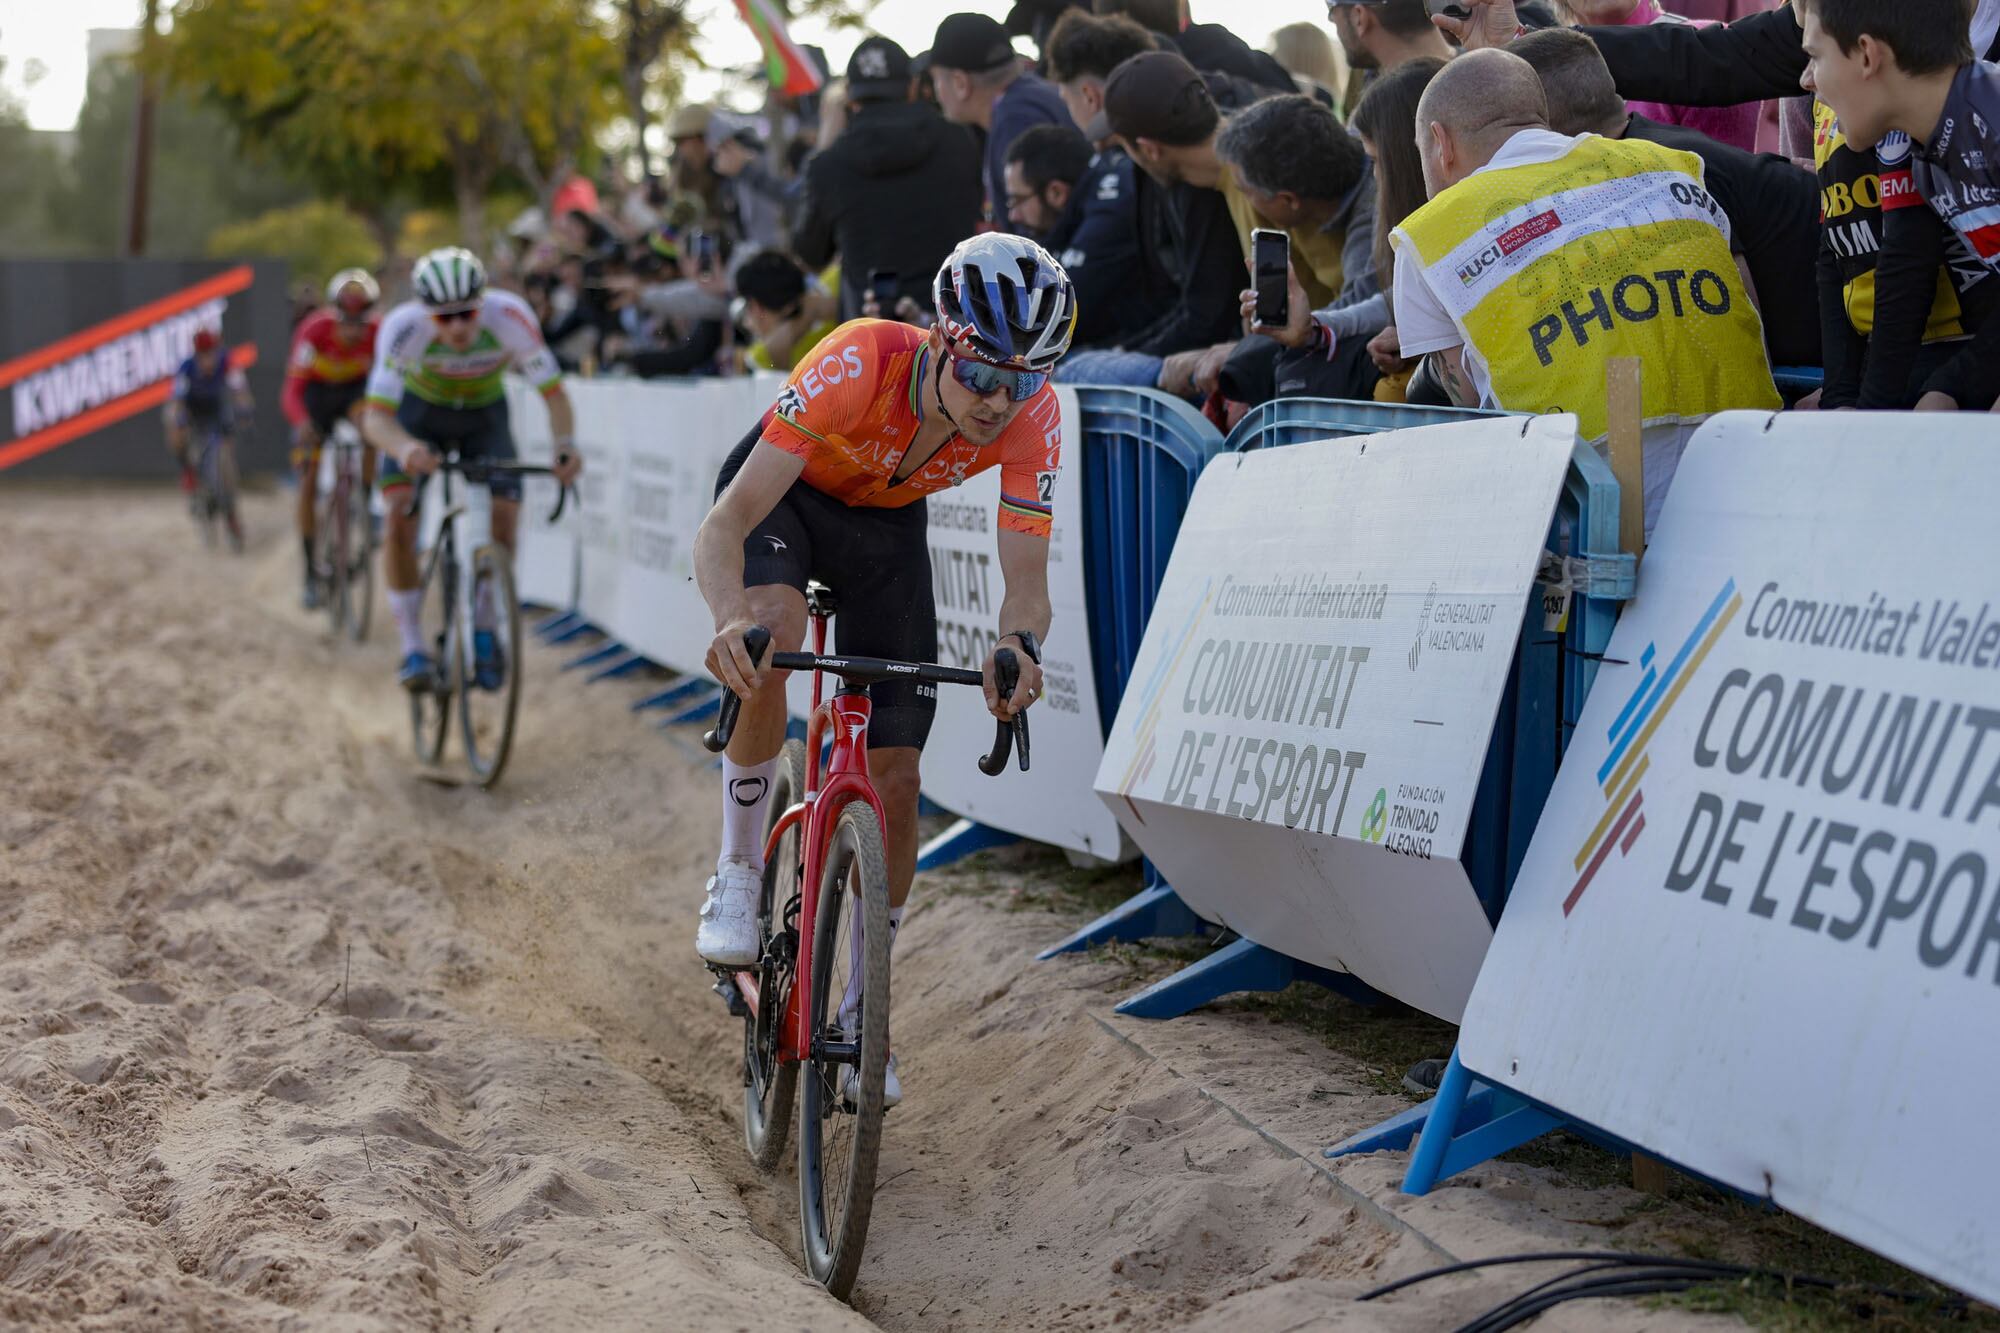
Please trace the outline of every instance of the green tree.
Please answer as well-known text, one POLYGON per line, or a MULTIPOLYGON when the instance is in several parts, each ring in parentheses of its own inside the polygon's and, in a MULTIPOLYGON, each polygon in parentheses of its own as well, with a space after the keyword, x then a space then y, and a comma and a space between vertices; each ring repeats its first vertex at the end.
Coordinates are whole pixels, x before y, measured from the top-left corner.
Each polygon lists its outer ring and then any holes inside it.
MULTIPOLYGON (((22 104, 0 87, 0 254, 46 254, 62 249, 48 224, 47 210, 50 194, 59 186, 62 165, 54 148, 30 128, 22 104)), ((8 62, 0 56, 0 75, 4 74, 8 62)))
POLYGON ((351 267, 376 268, 383 259, 383 251, 366 222, 336 202, 317 200, 270 211, 257 217, 224 225, 208 237, 207 253, 214 258, 257 256, 289 260, 292 277, 319 286, 340 269, 351 267))
POLYGON ((483 243, 482 200, 503 173, 518 174, 543 199, 591 150, 596 132, 615 114, 618 65, 613 39, 590 0, 426 0, 419 4, 356 5, 345 0, 179 0, 161 55, 170 79, 222 110, 254 143, 268 145, 321 189, 375 220, 381 235, 389 234, 381 201, 446 176, 467 243, 483 243))
MULTIPOLYGON (((238 134, 224 116, 170 93, 161 97, 155 116, 155 154, 148 212, 148 253, 165 257, 199 256, 205 252, 207 239, 218 227, 304 200, 307 192, 283 171, 247 156, 238 134)), ((126 60, 106 60, 93 73, 88 95, 78 122, 75 149, 67 178, 49 193, 48 214, 57 236, 83 254, 110 255, 121 252, 138 75, 126 60)))

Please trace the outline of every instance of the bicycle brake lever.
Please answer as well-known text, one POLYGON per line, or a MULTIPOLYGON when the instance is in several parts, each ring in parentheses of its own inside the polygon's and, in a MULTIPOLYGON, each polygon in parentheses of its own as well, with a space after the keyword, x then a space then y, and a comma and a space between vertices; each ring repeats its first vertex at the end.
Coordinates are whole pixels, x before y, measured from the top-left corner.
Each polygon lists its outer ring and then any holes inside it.
MULTIPOLYGON (((702 745, 709 753, 723 753, 732 738, 743 700, 733 691, 725 687, 720 702, 716 727, 703 735, 702 745)), ((770 631, 761 625, 753 625, 742 637, 754 665, 762 659, 770 643, 770 631)))
POLYGON ((420 514, 423 493, 429 479, 429 473, 416 478, 412 491, 411 498, 404 511, 404 518, 409 519, 416 519, 420 514))
POLYGON ((1027 772, 1030 766, 1030 743, 1026 709, 1013 717, 1011 725, 1020 771, 1027 772))
MULTIPOLYGON (((1009 753, 1013 748, 1021 721, 1018 714, 1014 719, 996 719, 996 737, 991 753, 978 759, 978 766, 981 772, 989 776, 997 776, 1005 770, 1009 753)), ((1003 700, 1011 696, 1019 681, 1018 662, 1012 650, 1000 649, 994 655, 997 694, 1003 700)), ((1025 748, 1022 758, 1025 764, 1025 748)))
POLYGON ((567 485, 559 486, 558 500, 547 521, 551 525, 557 523, 561 517, 571 493, 572 487, 567 485))

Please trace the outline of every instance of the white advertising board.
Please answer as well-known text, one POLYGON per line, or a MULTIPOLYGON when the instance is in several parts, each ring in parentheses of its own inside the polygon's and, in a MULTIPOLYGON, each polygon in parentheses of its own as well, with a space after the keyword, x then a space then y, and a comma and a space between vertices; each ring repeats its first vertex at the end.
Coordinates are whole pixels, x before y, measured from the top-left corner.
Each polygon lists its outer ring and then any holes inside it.
POLYGON ((618 588, 621 574, 629 422, 624 409, 634 386, 620 381, 570 381, 565 386, 575 410, 578 448, 585 466, 576 496, 579 547, 578 610, 592 625, 614 632, 619 610, 618 588))
POLYGON ((1898 416, 1723 414, 1690 441, 1644 561, 1638 595, 1619 623, 1467 1011, 1459 1052, 1468 1068, 1668 1159, 1762 1197, 1987 1301, 2000 1301, 2000 1166, 1992 1145, 2000 1087, 2000 733, 2000 539, 1989 510, 2000 489, 2000 422, 1985 414, 1898 416))
MULTIPOLYGON (((1104 744, 1090 648, 1083 559, 1080 409, 1074 389, 1059 389, 1061 466, 1050 499, 1054 515, 1047 576, 1053 617, 1044 652, 1044 697, 1030 710, 1031 769, 1023 775, 1012 762, 1006 774, 988 778, 975 763, 993 744, 996 727, 979 691, 966 688, 940 689, 938 712, 922 763, 923 790, 936 804, 979 823, 1108 859, 1117 859, 1121 842, 1116 818, 1092 794, 1104 744)), ((995 468, 928 499, 932 576, 939 626, 940 664, 980 670, 998 634, 1008 628, 997 623, 1005 588, 996 547, 1001 475, 995 468)))
POLYGON ((1575 443, 1574 416, 1463 422, 1223 457, 1200 475, 1095 785, 1130 835, 1196 913, 1296 959, 1351 972, 1374 987, 1447 1020, 1458 1020, 1492 931, 1459 858, 1476 788, 1538 562, 1575 443))
MULTIPOLYGON (((525 480, 514 567, 518 594, 522 602, 567 610, 575 603, 577 592, 577 518, 567 505, 560 521, 552 526, 548 520, 557 502, 558 488, 552 479, 532 477, 525 480)), ((528 383, 512 376, 506 383, 510 420, 519 455, 524 462, 548 463, 553 458, 553 443, 545 401, 528 383)))

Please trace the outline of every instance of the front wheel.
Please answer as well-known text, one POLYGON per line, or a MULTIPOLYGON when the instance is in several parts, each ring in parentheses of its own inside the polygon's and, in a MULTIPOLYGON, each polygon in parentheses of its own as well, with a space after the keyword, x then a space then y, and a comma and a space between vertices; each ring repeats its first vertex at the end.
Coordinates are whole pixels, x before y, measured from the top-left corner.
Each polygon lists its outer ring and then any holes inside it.
POLYGON ((802 1244, 809 1274, 837 1297, 846 1299, 858 1272, 871 1213, 884 1110, 884 1079, 889 1047, 889 938, 886 863, 881 828, 872 806, 858 800, 843 807, 835 821, 820 881, 811 962, 810 1031, 812 1044, 800 1082, 800 1188, 802 1244))
POLYGON ((510 754, 516 724, 522 672, 519 657, 520 613, 507 550, 495 544, 481 548, 474 556, 472 568, 472 630, 452 635, 462 737, 469 765, 482 787, 490 787, 500 778, 510 754), (491 653, 475 654, 474 635, 491 633, 491 653))
POLYGON ((449 730, 453 676, 451 651, 456 638, 458 567, 446 533, 441 535, 426 557, 419 586, 422 642, 430 649, 436 669, 431 689, 410 693, 412 740, 418 760, 433 767, 442 759, 449 730))
MULTIPOLYGON (((745 1015, 744 1052, 744 1121, 746 1146, 758 1168, 775 1171, 786 1147, 794 1108, 799 1065, 794 1061, 780 1061, 778 1052, 793 985, 798 926, 792 905, 800 886, 802 827, 796 821, 782 836, 764 869, 758 913, 761 959, 757 972, 759 1001, 755 1013, 745 1015)), ((785 811, 802 800, 806 784, 806 755, 803 741, 795 738, 786 742, 767 799, 765 839, 785 811)))
POLYGON ((346 562, 343 604, 346 629, 352 641, 358 643, 367 640, 372 612, 375 545, 372 539, 373 527, 369 507, 369 491, 357 480, 347 491, 344 516, 344 551, 346 562))

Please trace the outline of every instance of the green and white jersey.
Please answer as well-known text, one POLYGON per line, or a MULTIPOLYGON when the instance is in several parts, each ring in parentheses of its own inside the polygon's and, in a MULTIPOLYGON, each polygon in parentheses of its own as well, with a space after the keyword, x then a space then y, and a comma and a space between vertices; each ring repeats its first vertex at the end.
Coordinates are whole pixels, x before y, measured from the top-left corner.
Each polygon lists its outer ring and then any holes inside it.
POLYGON ((475 339, 466 351, 454 351, 441 341, 430 310, 415 299, 398 305, 384 318, 376 342, 376 358, 368 382, 368 400, 394 410, 406 392, 432 405, 457 409, 481 408, 504 398, 502 376, 511 365, 545 393, 561 379, 559 366, 543 340, 534 313, 521 298, 504 290, 486 290, 481 299, 475 339))

